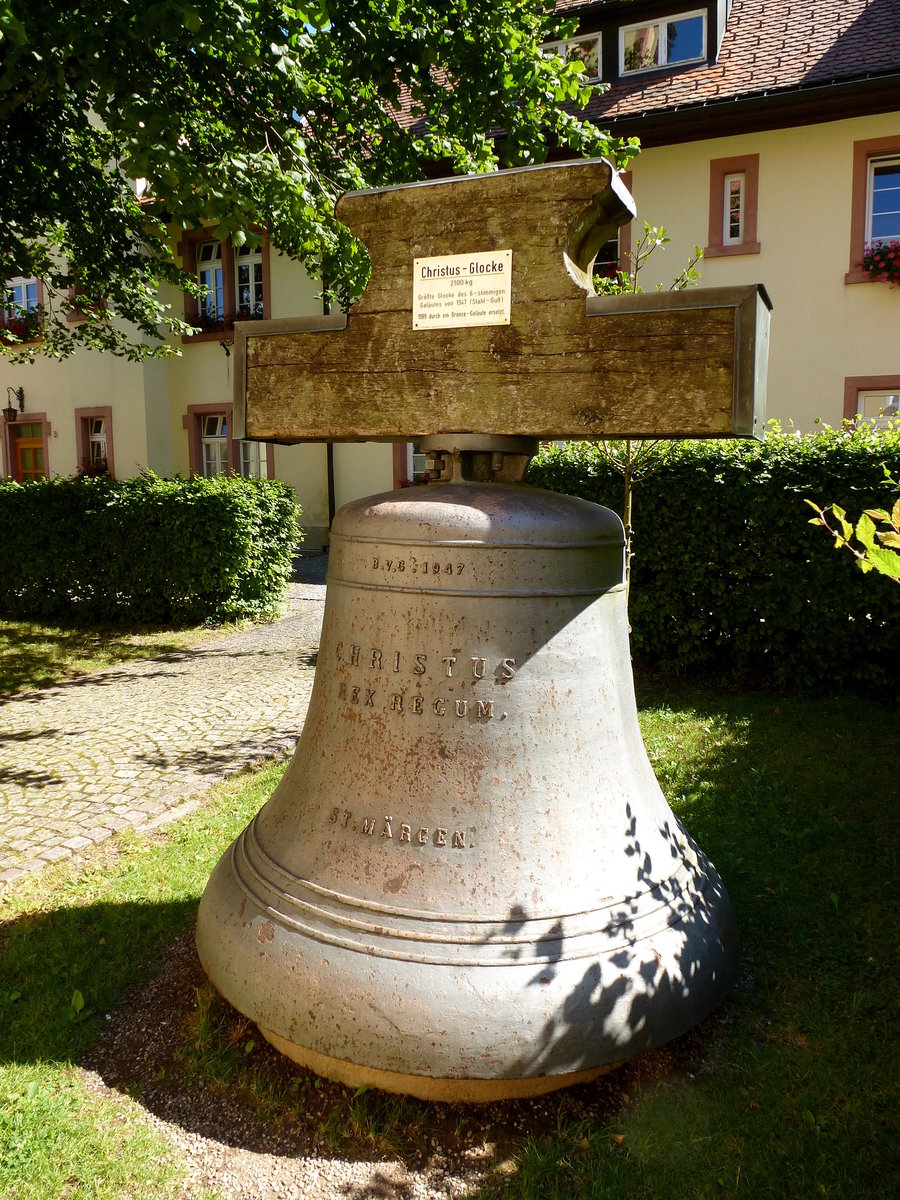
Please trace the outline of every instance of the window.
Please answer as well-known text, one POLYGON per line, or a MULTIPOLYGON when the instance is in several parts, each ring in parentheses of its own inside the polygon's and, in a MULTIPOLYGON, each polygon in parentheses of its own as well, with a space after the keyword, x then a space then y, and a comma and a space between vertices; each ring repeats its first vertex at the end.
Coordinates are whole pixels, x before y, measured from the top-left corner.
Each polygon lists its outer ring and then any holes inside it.
POLYGON ((723 205, 724 209, 723 228, 723 245, 739 245, 743 243, 745 177, 743 173, 737 173, 724 176, 724 192, 723 205))
POLYGON ((567 62, 580 61, 584 66, 584 77, 587 82, 598 81, 601 75, 601 34, 596 33, 575 37, 567 40, 545 44, 542 48, 547 55, 558 55, 567 62))
POLYGON ((759 155, 747 155, 733 158, 710 160, 710 197, 708 243, 704 250, 704 258, 711 258, 739 254, 760 253, 760 245, 757 238, 759 175, 759 155))
POLYGON ((873 159, 869 161, 867 197, 866 244, 881 244, 895 240, 900 241, 900 157, 885 159, 873 159))
POLYGON ((6 303, 10 306, 3 311, 7 317, 25 313, 31 313, 36 311, 38 307, 38 282, 36 278, 26 279, 18 277, 7 282, 6 289, 6 303))
POLYGON ((611 279, 615 279, 620 268, 621 255, 619 231, 617 235, 606 243, 600 250, 595 258, 592 271, 593 275, 611 279))
POLYGON ((404 443, 395 443, 393 449, 393 488, 402 488, 423 482, 428 470, 428 461, 429 455, 422 451, 419 442, 408 442, 404 443))
MULTIPOLYGON (((617 229, 617 234, 601 247, 594 260, 592 274, 595 280, 598 276, 614 280, 619 272, 630 274, 633 265, 631 260, 632 238, 632 222, 628 222, 617 229)), ((632 189, 632 172, 621 172, 621 181, 630 193, 632 189)))
POLYGON ((7 331, 19 340, 31 340, 38 336, 40 331, 39 310, 42 300, 42 290, 40 282, 35 278, 15 277, 5 282, 2 308, 0 308, 0 331, 7 331))
POLYGON ((871 377, 850 377, 845 380, 844 415, 845 419, 869 422, 878 427, 883 427, 893 420, 900 418, 900 376, 873 376, 871 377))
POLYGON ((237 319, 243 320, 262 317, 264 312, 263 285, 262 252, 246 244, 234 250, 235 260, 237 311, 237 319))
POLYGON ((706 60, 706 17, 704 12, 691 12, 651 22, 622 27, 619 32, 620 42, 620 74, 625 74, 706 60))
POLYGON ((207 478, 211 478, 229 473, 227 424, 226 414, 211 414, 203 417, 201 421, 202 475, 207 478))
POLYGON ((111 407, 97 407, 75 409, 76 431, 76 445, 78 460, 78 470, 80 474, 95 475, 104 474, 114 477, 113 459, 112 411, 111 407))
POLYGON ((267 452, 268 448, 266 444, 254 441, 239 441, 240 455, 240 474, 243 479, 265 479, 269 477, 267 452))
POLYGON ((851 206, 850 217, 850 262, 844 281, 848 284, 870 282, 877 277, 862 269, 863 259, 867 246, 900 239, 900 132, 892 136, 854 142, 853 147, 851 206))
POLYGON ((199 284, 205 291, 199 302, 198 313, 202 328, 212 328, 218 323, 223 321, 225 316, 224 287, 221 242, 202 242, 198 248, 198 276, 199 284))
POLYGON ((885 426, 900 415, 900 396, 897 392, 879 391, 860 391, 857 397, 857 414, 860 420, 872 423, 879 426, 885 426))
POLYGON ((845 381, 844 400, 844 419, 871 422, 878 426, 883 426, 900 417, 900 375, 889 376, 848 377, 845 381))
POLYGON ((272 446, 252 441, 234 440, 231 435, 231 405, 214 404, 190 405, 182 422, 188 436, 189 465, 191 474, 211 478, 233 472, 249 479, 265 479, 274 477, 274 454, 272 446))
POLYGON ((185 319, 197 326, 198 334, 185 338, 187 342, 228 336, 235 320, 262 319, 269 312, 268 241, 258 246, 244 245, 236 248, 230 241, 211 240, 200 231, 187 233, 178 248, 185 270, 195 275, 205 294, 199 299, 185 295, 185 319))
POLYGON ((107 454, 107 443, 104 417, 89 419, 89 462, 93 466, 105 461, 107 454))

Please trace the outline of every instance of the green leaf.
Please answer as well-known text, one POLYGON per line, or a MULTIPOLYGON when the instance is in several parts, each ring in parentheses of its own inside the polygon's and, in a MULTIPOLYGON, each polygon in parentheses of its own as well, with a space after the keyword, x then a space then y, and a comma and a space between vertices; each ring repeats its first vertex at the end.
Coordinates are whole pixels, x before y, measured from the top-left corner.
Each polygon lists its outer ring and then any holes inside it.
POLYGON ((867 554, 867 560, 879 573, 891 578, 900 579, 900 556, 892 550, 886 550, 876 546, 870 549, 867 554))
POLYGON ((872 520, 867 514, 863 514, 856 526, 856 537, 867 550, 871 550, 874 544, 875 534, 875 526, 872 520))

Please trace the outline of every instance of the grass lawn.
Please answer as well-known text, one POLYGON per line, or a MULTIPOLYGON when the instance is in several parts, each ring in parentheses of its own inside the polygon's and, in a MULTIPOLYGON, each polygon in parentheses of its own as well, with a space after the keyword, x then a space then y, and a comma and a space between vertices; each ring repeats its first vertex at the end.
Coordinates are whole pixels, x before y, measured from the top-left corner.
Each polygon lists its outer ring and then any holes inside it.
POLYGON ((124 662, 173 653, 219 632, 229 632, 235 627, 227 626, 215 628, 205 625, 183 629, 133 629, 114 627, 49 626, 43 623, 19 620, 0 620, 0 698, 21 691, 40 688, 124 662))
MULTIPOLYGON (((893 1195, 900 1175, 900 1062, 896 1038, 897 810, 900 734, 895 709, 850 698, 825 701, 646 683, 639 687, 642 729, 654 766, 672 806, 716 864, 732 897, 743 941, 740 985, 716 1015, 645 1069, 639 1060, 603 1082, 553 1097, 554 1121, 530 1122, 525 1103, 478 1194, 479 1200, 597 1200, 601 1198, 828 1197, 845 1200, 893 1195)), ((76 1068, 129 988, 156 974, 174 937, 190 928, 204 882, 221 851, 272 790, 282 767, 217 786, 202 811, 156 835, 133 836, 80 861, 58 864, 0 899, 0 1194, 10 1200, 174 1195, 180 1167, 141 1118, 140 1096, 117 1103, 90 1094, 76 1068)), ((356 1145, 380 1146, 385 1155, 414 1156, 423 1141, 483 1119, 470 1110, 347 1092, 288 1068, 210 989, 199 988, 193 1009, 171 1035, 179 1048, 172 1067, 185 1090, 215 1087, 288 1132, 312 1121, 330 1154, 352 1154, 356 1145)))

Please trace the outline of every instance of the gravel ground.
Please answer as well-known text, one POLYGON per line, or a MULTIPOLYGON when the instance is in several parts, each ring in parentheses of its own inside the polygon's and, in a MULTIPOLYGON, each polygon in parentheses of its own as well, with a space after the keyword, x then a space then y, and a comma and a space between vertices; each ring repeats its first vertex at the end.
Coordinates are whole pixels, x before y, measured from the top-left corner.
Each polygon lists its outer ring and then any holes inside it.
MULTIPOLYGON (((471 1195, 488 1175, 515 1172, 514 1150, 525 1135, 556 1131, 561 1116, 567 1122, 589 1121, 595 1129, 611 1124, 643 1083, 687 1071, 687 1064, 697 1062, 717 1017, 667 1047, 641 1055, 623 1068, 592 1083, 539 1099, 481 1106, 415 1104, 409 1124, 391 1130, 393 1142, 354 1127, 349 1114, 352 1094, 338 1085, 316 1080, 281 1056, 256 1035, 252 1052, 252 1063, 270 1077, 300 1081, 300 1105, 270 1109, 267 1117, 231 1087, 200 1082, 178 1057, 195 1021, 199 995, 208 987, 198 962, 191 932, 171 946, 160 975, 134 993, 109 1017, 105 1034, 81 1068, 92 1092, 114 1099, 131 1118, 145 1119, 157 1127, 172 1144, 172 1156, 188 1168, 178 1200, 241 1200, 259 1197, 304 1200, 423 1200, 471 1195)), ((253 1027, 218 998, 213 1002, 237 1045, 254 1035, 253 1027)))

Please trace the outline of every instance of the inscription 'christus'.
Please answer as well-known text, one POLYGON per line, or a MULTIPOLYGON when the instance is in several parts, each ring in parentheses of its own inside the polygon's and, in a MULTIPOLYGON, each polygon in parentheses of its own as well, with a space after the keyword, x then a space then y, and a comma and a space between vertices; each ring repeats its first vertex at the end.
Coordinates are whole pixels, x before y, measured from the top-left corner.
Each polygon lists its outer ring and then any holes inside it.
POLYGON ((353 643, 346 644, 342 639, 335 644, 335 659, 345 667, 357 668, 367 673, 376 672, 389 675, 409 672, 415 676, 435 675, 448 679, 470 678, 474 680, 490 679, 503 686, 513 679, 517 672, 517 659, 509 656, 491 660, 481 655, 464 655, 457 651, 442 654, 407 652, 353 643))
POLYGON ((328 823, 372 839, 380 844, 394 844, 398 846, 430 846, 458 850, 474 848, 476 831, 474 827, 464 829, 454 828, 452 824, 444 826, 423 826, 411 821, 397 821, 391 814, 379 818, 370 814, 361 815, 336 806, 329 812, 328 823))

